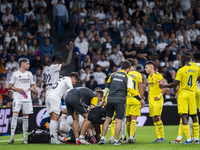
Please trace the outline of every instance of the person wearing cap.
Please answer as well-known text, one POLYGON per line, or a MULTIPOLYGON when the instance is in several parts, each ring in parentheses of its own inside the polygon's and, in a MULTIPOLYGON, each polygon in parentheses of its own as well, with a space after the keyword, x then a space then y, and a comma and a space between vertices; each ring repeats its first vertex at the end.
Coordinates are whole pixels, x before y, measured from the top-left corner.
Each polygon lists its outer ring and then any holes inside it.
POLYGON ((68 11, 65 5, 62 4, 62 0, 58 0, 58 4, 55 6, 54 7, 54 17, 53 15, 54 22, 56 21, 59 38, 59 40, 60 42, 64 31, 65 23, 68 23, 68 11))

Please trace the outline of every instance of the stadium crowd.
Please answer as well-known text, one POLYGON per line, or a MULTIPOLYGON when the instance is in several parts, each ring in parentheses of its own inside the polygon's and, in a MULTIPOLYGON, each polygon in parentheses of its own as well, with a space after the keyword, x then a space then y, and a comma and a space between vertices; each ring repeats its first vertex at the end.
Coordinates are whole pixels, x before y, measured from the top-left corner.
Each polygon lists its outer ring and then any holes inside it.
MULTIPOLYGON (((78 67, 80 68, 80 77, 82 86, 88 87, 93 90, 97 87, 104 88, 106 77, 112 73, 120 70, 121 64, 126 58, 134 58, 136 66, 135 69, 142 74, 142 78, 145 98, 146 101, 148 97, 148 85, 147 76, 144 70, 144 65, 147 60, 151 60, 155 61, 155 70, 163 76, 169 84, 174 81, 177 69, 181 66, 180 62, 181 54, 188 50, 193 53, 198 51, 200 47, 200 11, 199 0, 159 0, 100 0, 96 1, 92 0, 72 0, 66 1, 62 0, 63 5, 67 5, 66 20, 63 21, 70 24, 73 28, 74 42, 74 51, 79 59, 78 67)), ((54 54, 53 40, 50 23, 50 18, 48 18, 49 6, 55 8, 58 4, 58 0, 1 0, 0 11, 1 24, 0 27, 0 75, 1 81, 0 96, 0 106, 4 106, 8 107, 12 105, 12 91, 8 91, 8 83, 13 71, 19 69, 18 59, 24 57, 29 58, 31 63, 30 71, 34 74, 34 79, 36 82, 36 93, 32 93, 31 97, 34 105, 39 106, 45 105, 45 89, 43 72, 46 66, 50 65, 51 59, 54 54)), ((164 97, 166 103, 176 103, 176 89, 167 89, 166 93, 164 97)), ((51 13, 54 17, 58 17, 53 8, 51 13)), ((62 39, 62 33, 59 33, 59 43, 62 39)), ((61 27, 58 23, 56 28, 61 29, 61 27)), ((56 19, 57 23, 60 20, 56 19)))

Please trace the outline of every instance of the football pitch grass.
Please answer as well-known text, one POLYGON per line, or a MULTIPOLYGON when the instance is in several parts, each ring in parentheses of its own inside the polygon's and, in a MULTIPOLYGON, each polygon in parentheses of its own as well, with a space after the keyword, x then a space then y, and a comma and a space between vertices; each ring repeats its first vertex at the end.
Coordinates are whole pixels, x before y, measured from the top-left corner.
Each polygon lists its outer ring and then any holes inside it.
MULTIPOLYGON (((1 136, 0 139, 0 149, 3 150, 55 150, 122 150, 127 149, 131 150, 135 149, 139 150, 140 149, 145 150, 149 149, 154 150, 175 150, 179 149, 184 150, 195 150, 200 149, 200 145, 198 144, 190 144, 186 145, 182 144, 169 144, 169 142, 174 140, 177 136, 178 128, 178 126, 164 126, 165 138, 166 141, 163 143, 152 143, 150 142, 156 139, 156 135, 153 126, 146 126, 144 127, 137 127, 137 131, 136 136, 137 142, 134 144, 125 144, 117 146, 116 146, 112 144, 107 144, 110 136, 110 130, 108 130, 106 138, 107 143, 103 145, 94 144, 90 145, 85 145, 65 144, 61 145, 43 144, 29 144, 23 145, 22 142, 21 144, 23 135, 22 134, 18 135, 15 135, 15 139, 17 139, 14 144, 7 144, 7 140, 11 137, 9 136, 1 136)), ((186 139, 185 135, 183 136, 183 143, 186 139)))

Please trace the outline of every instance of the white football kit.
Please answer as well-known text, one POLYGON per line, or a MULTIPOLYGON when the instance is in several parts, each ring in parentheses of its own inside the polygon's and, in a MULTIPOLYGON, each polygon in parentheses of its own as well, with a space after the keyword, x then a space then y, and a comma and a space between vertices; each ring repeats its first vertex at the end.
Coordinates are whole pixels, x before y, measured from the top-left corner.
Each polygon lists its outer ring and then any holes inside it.
POLYGON ((19 70, 18 70, 14 72, 13 71, 12 77, 10 79, 9 83, 13 84, 14 87, 19 88, 24 90, 28 97, 26 99, 23 95, 16 91, 13 91, 13 98, 14 96, 13 105, 13 111, 17 111, 18 112, 22 109, 23 114, 31 114, 33 113, 33 109, 31 97, 31 91, 29 89, 31 86, 32 85, 36 83, 33 80, 33 76, 31 72, 29 71, 25 71, 25 73, 23 73, 19 70))
POLYGON ((52 64, 47 70, 45 73, 45 78, 46 88, 47 90, 46 95, 48 94, 48 90, 52 88, 55 82, 59 80, 59 72, 61 69, 61 64, 52 64))
POLYGON ((62 95, 63 97, 66 93, 68 89, 69 90, 73 89, 73 87, 72 82, 70 77, 64 77, 60 79, 53 85, 53 87, 52 88, 48 90, 48 94, 46 98, 46 104, 47 112, 49 113, 53 112, 57 114, 60 114, 61 101, 62 95))

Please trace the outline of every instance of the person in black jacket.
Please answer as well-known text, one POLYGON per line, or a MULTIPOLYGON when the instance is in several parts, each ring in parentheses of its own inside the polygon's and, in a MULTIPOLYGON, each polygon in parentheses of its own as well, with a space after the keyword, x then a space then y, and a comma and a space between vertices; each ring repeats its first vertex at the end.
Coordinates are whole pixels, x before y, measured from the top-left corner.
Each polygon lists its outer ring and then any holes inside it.
POLYGON ((98 85, 94 78, 94 76, 90 76, 90 80, 86 82, 86 87, 94 91, 95 88, 99 86, 98 85))

